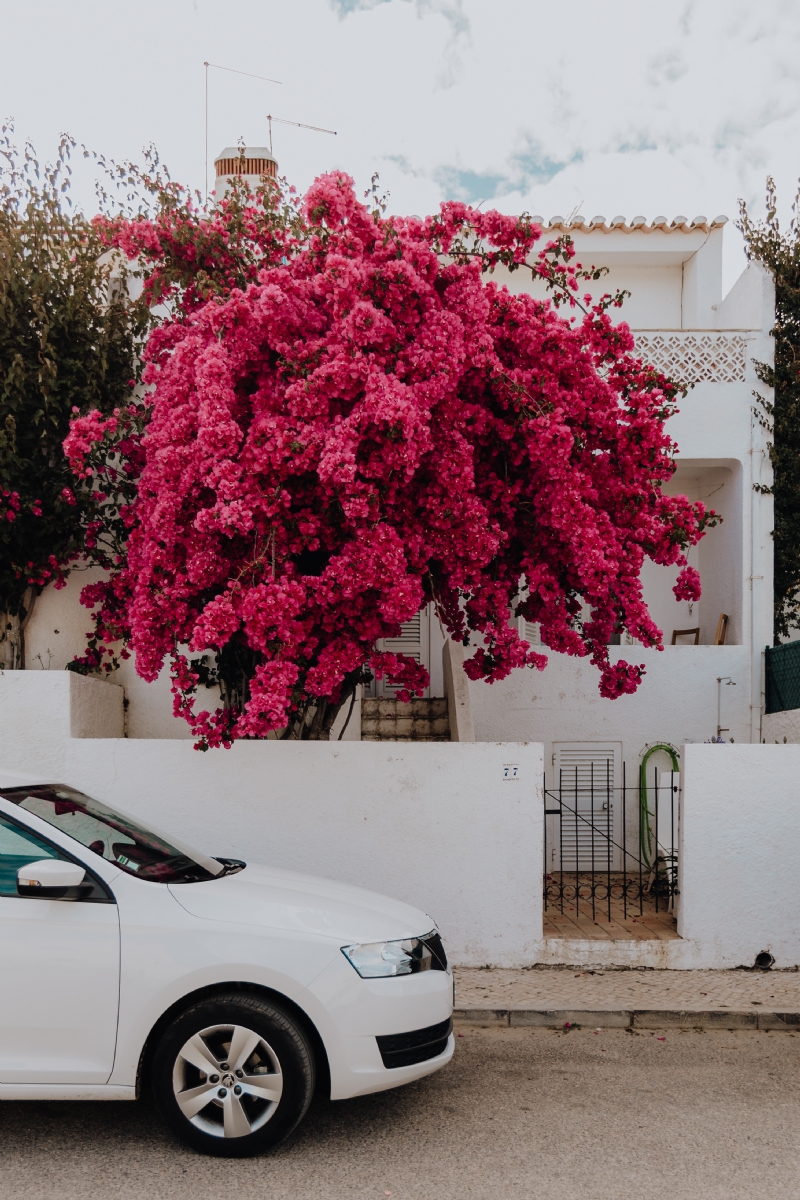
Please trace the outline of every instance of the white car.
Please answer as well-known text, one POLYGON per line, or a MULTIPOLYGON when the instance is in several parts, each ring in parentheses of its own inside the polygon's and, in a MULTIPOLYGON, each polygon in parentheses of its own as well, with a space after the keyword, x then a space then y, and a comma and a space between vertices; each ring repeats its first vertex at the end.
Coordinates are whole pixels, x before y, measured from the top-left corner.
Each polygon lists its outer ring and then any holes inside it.
POLYGON ((233 1156, 254 1154, 284 1139, 301 1120, 316 1088, 336 1100, 371 1093, 414 1081, 444 1066, 452 1056, 453 979, 438 932, 431 918, 415 908, 366 890, 296 873, 205 856, 64 785, 22 779, 0 771, 0 1099, 133 1100, 149 1085, 163 1119, 184 1142, 205 1153, 233 1156))

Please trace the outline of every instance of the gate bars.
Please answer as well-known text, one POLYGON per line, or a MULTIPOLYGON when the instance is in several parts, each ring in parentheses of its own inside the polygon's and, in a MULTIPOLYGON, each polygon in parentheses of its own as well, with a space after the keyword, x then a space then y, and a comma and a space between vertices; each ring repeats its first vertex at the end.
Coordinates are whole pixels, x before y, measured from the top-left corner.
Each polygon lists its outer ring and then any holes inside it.
POLYGON ((644 788, 627 785, 626 764, 622 763, 622 787, 612 785, 610 760, 606 762, 605 779, 597 778, 594 762, 590 766, 588 783, 581 784, 578 768, 559 772, 558 789, 544 787, 545 836, 544 841, 544 908, 564 910, 565 902, 575 906, 575 916, 580 915, 580 904, 595 919, 598 910, 606 910, 608 920, 612 921, 612 901, 622 905, 623 920, 630 914, 644 915, 644 902, 654 903, 655 912, 673 911, 678 889, 678 774, 669 771, 669 783, 659 783, 658 770, 654 768, 652 786, 644 788), (621 806, 621 813, 615 813, 617 800, 621 806))

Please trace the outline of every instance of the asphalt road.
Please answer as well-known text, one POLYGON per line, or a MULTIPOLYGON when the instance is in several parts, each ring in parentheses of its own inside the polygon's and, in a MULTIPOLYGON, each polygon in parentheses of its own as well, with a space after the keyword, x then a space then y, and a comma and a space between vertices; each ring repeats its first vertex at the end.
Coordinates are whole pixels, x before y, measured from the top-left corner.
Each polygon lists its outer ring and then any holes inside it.
POLYGON ((146 1103, 8 1102, 0 1105, 0 1197, 56 1200, 222 1200, 358 1200, 391 1196, 396 1200, 574 1200, 739 1200, 800 1198, 800 1034, 739 1031, 642 1033, 508 1029, 463 1029, 452 1066, 424 1081, 377 1096, 336 1103, 316 1102, 292 1140, 267 1157, 243 1161, 202 1158, 174 1144, 146 1103))

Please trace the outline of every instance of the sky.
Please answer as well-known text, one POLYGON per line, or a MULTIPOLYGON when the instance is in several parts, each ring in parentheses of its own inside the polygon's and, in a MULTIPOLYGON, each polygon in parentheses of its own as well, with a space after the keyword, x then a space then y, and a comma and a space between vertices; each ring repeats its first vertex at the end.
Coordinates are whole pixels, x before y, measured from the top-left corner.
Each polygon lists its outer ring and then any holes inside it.
MULTIPOLYGON (((736 216, 739 196, 761 214, 766 174, 776 177, 782 212, 788 217, 800 170, 800 4, 795 0, 569 0, 288 0, 0 0, 0 117, 14 119, 17 142, 31 138, 42 161, 52 157, 61 131, 110 158, 141 160, 142 148, 153 142, 175 179, 202 190, 205 184, 205 61, 282 81, 273 84, 215 68, 208 69, 208 160, 229 144, 267 145, 267 115, 336 130, 336 136, 275 124, 272 136, 281 171, 302 191, 317 174, 337 167, 351 174, 362 192, 376 171, 393 211, 425 214, 448 197, 536 215, 672 216, 736 216)), ((741 241, 731 222, 726 233, 725 272, 728 286, 743 267, 741 241)), ((93 183, 85 166, 76 176, 76 196, 84 208, 93 208, 93 183)))

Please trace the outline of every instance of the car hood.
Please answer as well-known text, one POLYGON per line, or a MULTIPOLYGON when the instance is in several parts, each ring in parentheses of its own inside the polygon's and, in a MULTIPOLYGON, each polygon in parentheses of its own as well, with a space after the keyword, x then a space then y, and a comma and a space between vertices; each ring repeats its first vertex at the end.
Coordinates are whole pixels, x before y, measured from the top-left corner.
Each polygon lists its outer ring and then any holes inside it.
POLYGON ((238 873, 203 882, 169 886, 172 895, 186 911, 200 918, 329 937, 344 944, 406 938, 430 932, 434 925, 432 919, 422 911, 399 901, 365 889, 314 876, 253 864, 238 873))

